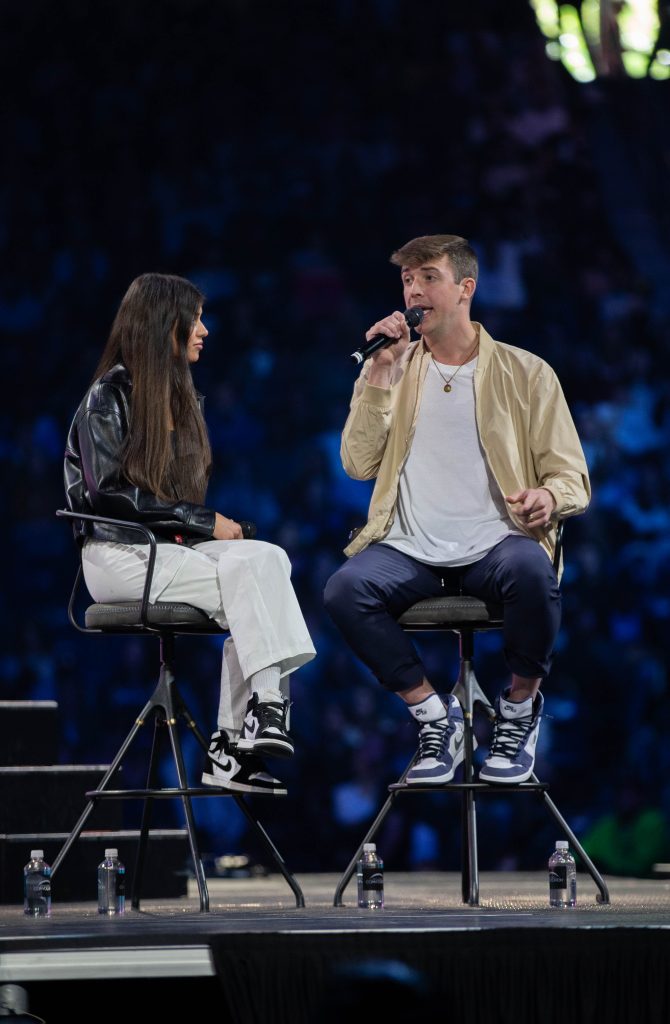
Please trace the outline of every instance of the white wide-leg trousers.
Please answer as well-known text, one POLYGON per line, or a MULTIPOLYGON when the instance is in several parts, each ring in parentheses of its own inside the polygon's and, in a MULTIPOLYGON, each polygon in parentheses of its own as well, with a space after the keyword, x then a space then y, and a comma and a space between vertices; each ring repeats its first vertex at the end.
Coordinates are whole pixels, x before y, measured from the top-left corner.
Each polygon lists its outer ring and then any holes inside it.
MULTIPOLYGON (((234 735, 239 732, 251 691, 250 676, 274 664, 280 667, 282 695, 289 697, 289 674, 315 657, 315 650, 290 580, 291 564, 285 551, 278 546, 259 540, 212 541, 190 547, 167 543, 158 545, 150 602, 171 601, 187 603, 200 608, 220 626, 230 632, 223 649, 218 726, 234 735)), ((139 600, 142 596, 149 554, 149 546, 88 540, 85 544, 82 559, 84 578, 91 597, 100 602, 139 600)))

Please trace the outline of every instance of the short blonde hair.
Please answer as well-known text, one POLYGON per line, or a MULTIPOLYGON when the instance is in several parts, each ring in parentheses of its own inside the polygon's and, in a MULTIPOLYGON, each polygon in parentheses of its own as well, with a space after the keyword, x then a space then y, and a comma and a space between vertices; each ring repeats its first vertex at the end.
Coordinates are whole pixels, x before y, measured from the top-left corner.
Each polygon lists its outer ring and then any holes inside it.
POLYGON ((447 256, 453 273, 455 282, 460 283, 466 276, 477 280, 478 272, 477 256, 466 239, 455 235, 440 234, 416 237, 391 254, 390 262, 397 266, 414 268, 427 262, 447 256))

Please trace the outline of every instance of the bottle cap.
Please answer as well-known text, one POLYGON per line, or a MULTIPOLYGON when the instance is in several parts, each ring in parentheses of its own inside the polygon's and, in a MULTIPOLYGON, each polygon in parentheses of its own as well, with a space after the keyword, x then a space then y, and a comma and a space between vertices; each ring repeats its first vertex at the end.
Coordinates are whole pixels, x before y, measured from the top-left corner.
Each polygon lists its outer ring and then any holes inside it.
POLYGON ((376 844, 374 843, 366 843, 363 848, 364 852, 367 852, 376 851, 376 844))
POLYGON ((118 857, 118 848, 110 848, 105 850, 105 857, 107 858, 114 857, 118 857))
POLYGON ((566 841, 562 840, 560 841, 556 841, 556 849, 568 849, 570 844, 566 841))
POLYGON ((30 859, 43 859, 44 855, 44 851, 40 849, 36 850, 31 850, 30 855, 30 859))

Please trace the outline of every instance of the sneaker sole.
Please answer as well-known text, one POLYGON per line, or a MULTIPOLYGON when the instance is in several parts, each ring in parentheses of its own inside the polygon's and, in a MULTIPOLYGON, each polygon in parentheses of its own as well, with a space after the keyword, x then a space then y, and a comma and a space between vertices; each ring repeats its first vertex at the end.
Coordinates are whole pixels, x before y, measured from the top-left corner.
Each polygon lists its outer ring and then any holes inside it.
POLYGON ((478 776, 480 781, 494 784, 513 785, 525 782, 529 780, 532 773, 532 769, 520 776, 511 777, 495 776, 488 776, 481 769, 478 776))
POLYGON ((287 789, 278 787, 267 787, 247 785, 231 782, 225 783, 215 777, 215 776, 204 773, 201 777, 201 784, 207 786, 221 789, 225 791, 240 792, 262 795, 277 796, 283 796, 287 795, 287 789))
POLYGON ((439 778, 432 777, 410 778, 405 778, 405 784, 409 786, 416 785, 433 785, 437 786, 441 785, 445 785, 452 781, 455 773, 453 772, 447 776, 439 778))
POLYGON ((294 752, 294 746, 284 740, 271 738, 263 738, 254 740, 240 739, 237 743, 237 750, 241 751, 287 758, 293 756, 294 752))

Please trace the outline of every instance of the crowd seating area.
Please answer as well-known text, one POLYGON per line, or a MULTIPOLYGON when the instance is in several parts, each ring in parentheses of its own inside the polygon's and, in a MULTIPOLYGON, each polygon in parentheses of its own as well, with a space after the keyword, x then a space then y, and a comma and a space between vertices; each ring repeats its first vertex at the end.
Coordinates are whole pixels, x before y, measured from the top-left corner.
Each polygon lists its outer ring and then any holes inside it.
MULTIPOLYGON (((470 238, 482 261, 473 315, 498 339, 536 351, 557 370, 580 431, 592 476, 593 502, 587 514, 566 524, 563 624, 553 673, 543 688, 547 704, 536 769, 602 869, 648 876, 669 855, 670 765, 667 641, 670 610, 670 389, 667 303, 651 261, 658 252, 667 260, 667 127, 661 129, 663 83, 605 81, 580 86, 549 59, 526 4, 469 3, 470 15, 442 2, 338 0, 322 5, 189 1, 96 4, 95 23, 86 3, 29 2, 3 14, 3 66, 11 81, 0 195, 0 316, 6 384, 0 416, 5 533, 0 698, 57 700, 63 714, 62 761, 94 763, 112 755, 145 697, 156 656, 143 642, 81 638, 70 626, 65 612, 77 556, 68 528, 54 514, 64 503, 61 456, 70 419, 93 372, 117 305, 131 279, 145 271, 179 272, 204 288, 209 339, 196 371, 216 456, 209 502, 224 514, 257 522, 259 536, 286 547, 318 657, 294 676, 292 717, 297 755, 275 767, 290 785, 290 796, 271 812, 273 837, 291 865, 304 870, 342 870, 389 785, 414 751, 416 729, 397 699, 385 693, 344 646, 322 606, 323 584, 342 560, 348 532, 365 517, 371 486, 347 479, 339 462, 339 439, 356 373, 349 356, 371 323, 403 302, 390 251, 419 234, 450 231, 470 238)), ((453 796, 404 801, 378 842, 389 867, 457 867, 460 812, 453 796)), ((489 802, 480 813, 482 867, 540 869, 557 839, 528 801, 489 802)), ((183 646, 188 699, 205 732, 215 724, 220 642, 209 638, 183 646)), ((229 801, 207 800, 197 810, 212 856, 250 849, 246 825, 229 801)), ((435 683, 446 692, 453 685, 457 651, 444 637, 417 638, 435 683)), ((493 696, 507 678, 497 636, 479 643, 479 680, 493 696)))

